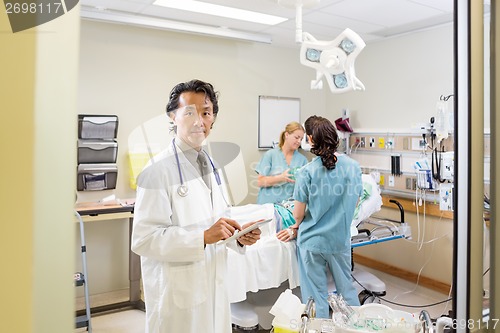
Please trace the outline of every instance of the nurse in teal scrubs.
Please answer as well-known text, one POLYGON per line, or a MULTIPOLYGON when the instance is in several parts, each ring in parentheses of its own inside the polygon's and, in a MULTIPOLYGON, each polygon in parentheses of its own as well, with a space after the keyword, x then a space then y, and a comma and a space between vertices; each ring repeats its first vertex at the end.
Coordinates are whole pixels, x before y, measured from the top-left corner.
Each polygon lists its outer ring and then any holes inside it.
POLYGON ((305 121, 306 134, 312 146, 311 151, 317 156, 297 173, 293 198, 295 199, 293 215, 296 221, 295 225, 278 233, 277 237, 284 242, 297 237, 297 252, 299 263, 300 286, 303 304, 312 296, 315 301, 317 318, 329 318, 327 270, 331 271, 336 287, 337 293, 343 296, 348 304, 354 306, 359 305, 356 288, 352 285, 351 270, 351 242, 350 228, 357 202, 362 193, 362 186, 361 169, 357 162, 345 155, 335 154, 338 146, 338 136, 334 125, 327 119, 317 116, 312 116, 305 121))
POLYGON ((272 203, 279 203, 292 197, 295 181, 294 174, 297 169, 303 166, 307 163, 307 158, 298 151, 305 132, 303 126, 297 122, 292 122, 286 125, 285 130, 281 133, 279 141, 279 147, 267 151, 262 158, 256 168, 258 175, 258 186, 260 187, 257 200, 257 204, 272 203))

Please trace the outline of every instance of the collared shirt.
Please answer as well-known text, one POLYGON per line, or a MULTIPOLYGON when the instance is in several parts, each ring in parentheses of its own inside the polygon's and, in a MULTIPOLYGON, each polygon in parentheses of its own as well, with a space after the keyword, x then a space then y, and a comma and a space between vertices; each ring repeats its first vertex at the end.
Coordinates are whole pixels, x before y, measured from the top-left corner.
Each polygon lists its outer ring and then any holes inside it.
POLYGON ((190 146, 181 139, 178 137, 175 138, 175 143, 181 150, 187 159, 193 166, 198 172, 200 176, 202 176, 200 167, 197 161, 198 155, 198 151, 190 146))

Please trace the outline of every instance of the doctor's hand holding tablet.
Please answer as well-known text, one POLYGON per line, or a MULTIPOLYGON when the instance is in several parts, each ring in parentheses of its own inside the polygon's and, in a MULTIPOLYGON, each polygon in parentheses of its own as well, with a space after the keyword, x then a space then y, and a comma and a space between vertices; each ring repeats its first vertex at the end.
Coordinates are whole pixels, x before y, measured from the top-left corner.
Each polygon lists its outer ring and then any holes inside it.
POLYGON ((235 239, 241 246, 246 245, 251 245, 257 242, 260 238, 261 233, 260 226, 271 221, 271 219, 255 221, 247 223, 242 226, 234 220, 227 218, 220 218, 217 222, 204 232, 204 238, 205 244, 212 244, 221 241, 220 244, 224 244, 235 239))

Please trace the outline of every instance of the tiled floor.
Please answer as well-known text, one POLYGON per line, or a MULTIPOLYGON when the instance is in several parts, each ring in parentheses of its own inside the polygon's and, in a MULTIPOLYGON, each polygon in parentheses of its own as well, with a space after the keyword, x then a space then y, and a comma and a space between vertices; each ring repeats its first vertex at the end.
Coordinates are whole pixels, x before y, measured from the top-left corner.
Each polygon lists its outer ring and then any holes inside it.
POLYGON ((451 300, 446 302, 442 301, 449 300, 450 296, 415 284, 376 270, 364 267, 363 269, 374 274, 386 284, 386 289, 387 295, 380 300, 380 304, 384 304, 394 309, 400 310, 412 313, 420 313, 421 310, 426 310, 432 318, 437 318, 444 314, 449 315, 448 311, 452 310, 452 304, 451 300), (440 302, 442 303, 435 305, 431 305, 440 302))
MULTIPOLYGON (((418 286, 414 284, 378 271, 364 267, 356 266, 373 273, 385 283, 387 295, 383 297, 382 304, 386 304, 392 308, 406 311, 412 313, 418 313, 423 309, 429 312, 432 319, 448 313, 452 306, 451 301, 436 305, 430 305, 447 299, 448 295, 442 294, 426 288, 418 286)), ((144 312, 137 310, 129 310, 103 315, 96 315, 91 318, 92 333, 140 333, 144 332, 144 323, 145 319, 144 312)), ((75 330, 75 333, 82 333, 87 330, 84 328, 75 330)), ((263 330, 259 332, 269 332, 263 330)))

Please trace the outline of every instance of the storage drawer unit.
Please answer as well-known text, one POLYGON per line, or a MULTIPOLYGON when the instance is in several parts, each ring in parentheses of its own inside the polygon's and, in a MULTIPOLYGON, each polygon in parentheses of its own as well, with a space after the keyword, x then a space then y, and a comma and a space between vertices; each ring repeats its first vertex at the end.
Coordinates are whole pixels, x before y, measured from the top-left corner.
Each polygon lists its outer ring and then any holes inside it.
POLYGON ((79 164, 77 172, 77 191, 92 191, 99 190, 116 189, 117 175, 118 170, 116 164, 112 163, 100 163, 96 164, 79 164))
POLYGON ((115 163, 117 158, 118 143, 114 140, 86 140, 78 139, 78 164, 85 163, 115 163))
POLYGON ((80 114, 78 117, 78 129, 79 139, 105 139, 110 140, 116 138, 117 134, 118 126, 118 117, 115 115, 90 115, 80 114))

